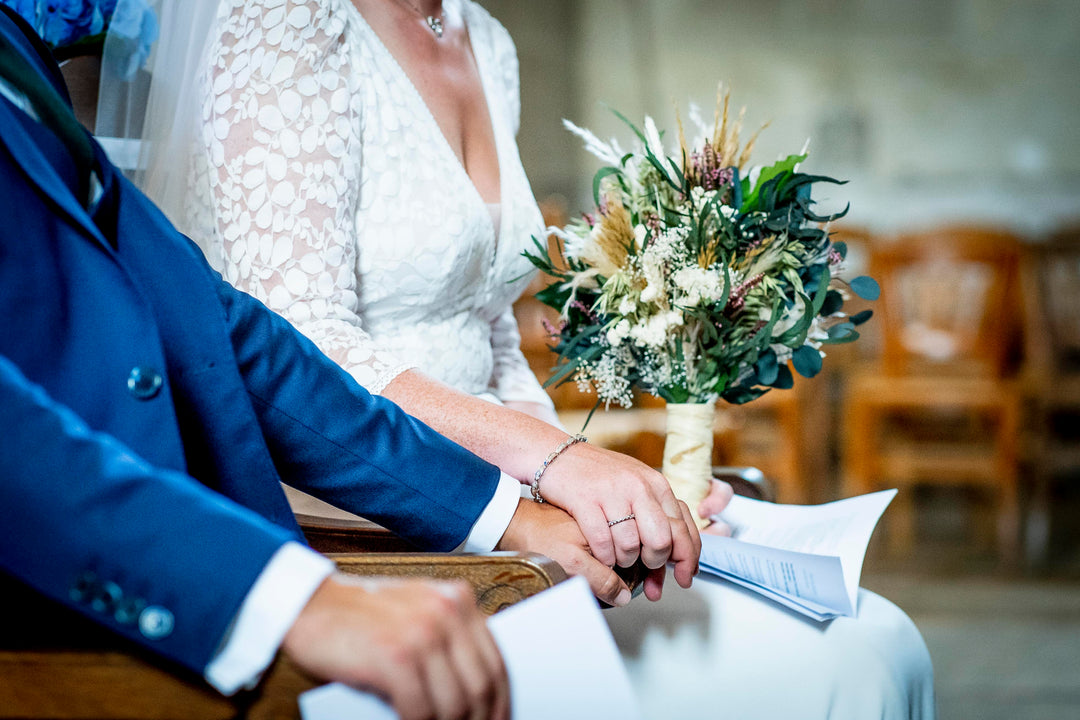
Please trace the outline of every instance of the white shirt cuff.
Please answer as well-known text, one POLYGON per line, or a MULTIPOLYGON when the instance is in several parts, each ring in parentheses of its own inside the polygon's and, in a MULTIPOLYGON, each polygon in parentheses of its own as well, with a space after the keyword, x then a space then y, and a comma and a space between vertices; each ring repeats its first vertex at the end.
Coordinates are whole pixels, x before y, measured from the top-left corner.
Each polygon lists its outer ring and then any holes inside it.
POLYGON ((225 696, 231 695, 242 689, 254 687, 274 658, 287 632, 320 584, 335 570, 335 563, 297 542, 288 542, 280 547, 255 581, 242 604, 221 648, 204 670, 204 679, 225 696))
POLYGON ((473 526, 465 540, 456 551, 478 553, 492 551, 505 532, 516 510, 521 495, 520 490, 521 484, 514 478, 502 472, 494 495, 473 526))

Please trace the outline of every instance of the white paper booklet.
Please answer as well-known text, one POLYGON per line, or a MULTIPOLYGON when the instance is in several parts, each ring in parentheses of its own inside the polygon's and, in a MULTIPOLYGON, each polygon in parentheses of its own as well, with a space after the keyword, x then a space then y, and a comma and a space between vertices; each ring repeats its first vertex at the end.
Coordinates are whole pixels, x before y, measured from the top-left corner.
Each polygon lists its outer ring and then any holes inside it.
POLYGON ((781 505, 735 496, 719 518, 733 528, 732 538, 702 535, 701 569, 753 590, 820 622, 840 616, 856 616, 857 594, 864 555, 873 530, 897 490, 888 490, 814 506, 781 505))
MULTIPOLYGON (((584 579, 572 578, 542 593, 518 603, 488 619, 488 625, 502 653, 510 680, 512 715, 516 720, 593 720, 604 717, 637 720, 641 717, 626 670, 610 632, 584 579)), ((331 684, 303 693, 299 700, 303 720, 340 720, 347 717, 368 720, 396 720, 397 714, 381 699, 339 684, 331 684)))

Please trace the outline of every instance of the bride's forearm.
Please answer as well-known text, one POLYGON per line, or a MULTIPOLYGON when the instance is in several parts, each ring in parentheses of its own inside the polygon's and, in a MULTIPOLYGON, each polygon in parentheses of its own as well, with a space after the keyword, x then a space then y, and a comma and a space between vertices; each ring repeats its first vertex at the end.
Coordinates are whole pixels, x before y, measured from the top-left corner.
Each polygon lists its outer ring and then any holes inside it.
POLYGON ((566 438, 566 432, 532 416, 490 403, 454 389, 415 370, 410 370, 399 375, 380 393, 440 433, 468 449, 522 482, 531 482, 533 474, 548 453, 566 438))

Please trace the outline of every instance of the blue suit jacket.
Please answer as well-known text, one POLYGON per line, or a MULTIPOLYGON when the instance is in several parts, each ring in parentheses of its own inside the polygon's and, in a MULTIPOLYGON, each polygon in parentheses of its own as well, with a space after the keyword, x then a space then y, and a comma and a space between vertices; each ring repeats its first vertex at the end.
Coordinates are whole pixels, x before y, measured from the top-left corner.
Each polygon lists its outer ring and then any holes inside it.
MULTIPOLYGON (((46 129, 0 95, 0 570, 39 593, 70 606, 113 630, 197 671, 205 666, 255 578, 279 546, 299 533, 279 485, 280 479, 383 524, 423 547, 448 551, 461 542, 493 494, 499 472, 380 398, 372 397, 283 320, 250 297, 233 289, 208 267, 196 246, 173 229, 161 213, 110 164, 95 142, 105 193, 100 207, 92 216, 73 194, 75 171, 65 147, 46 129)), ((0 31, 66 99, 61 78, 45 50, 0 12, 0 31)))

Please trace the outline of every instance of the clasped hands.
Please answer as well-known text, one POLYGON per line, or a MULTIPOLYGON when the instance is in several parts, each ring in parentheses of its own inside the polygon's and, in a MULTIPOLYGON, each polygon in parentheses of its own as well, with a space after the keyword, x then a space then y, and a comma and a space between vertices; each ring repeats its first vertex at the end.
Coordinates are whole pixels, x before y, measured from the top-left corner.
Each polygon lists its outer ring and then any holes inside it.
MULTIPOLYGON (((561 546, 542 547, 543 537, 532 537, 528 546, 506 546, 501 549, 527 549, 545 554, 560 563, 569 573, 584 575, 598 599, 617 606, 625 605, 630 599, 629 589, 611 570, 612 566, 629 567, 639 560, 650 570, 644 582, 644 593, 649 600, 660 600, 667 563, 672 563, 674 577, 681 587, 688 588, 697 572, 701 545, 699 533, 690 510, 685 503, 675 497, 663 474, 628 456, 584 443, 569 448, 544 474, 543 498, 572 517, 581 536, 576 545, 581 552, 567 551, 574 522, 567 530, 567 538, 561 546), (610 524, 631 515, 633 519, 610 524)), ((706 519, 721 512, 732 497, 732 488, 726 483, 714 481, 710 492, 697 509, 698 515, 706 519)), ((721 523, 712 523, 704 532, 715 534, 728 534, 728 529, 721 523)))

